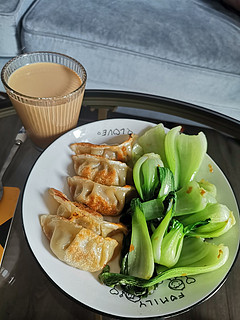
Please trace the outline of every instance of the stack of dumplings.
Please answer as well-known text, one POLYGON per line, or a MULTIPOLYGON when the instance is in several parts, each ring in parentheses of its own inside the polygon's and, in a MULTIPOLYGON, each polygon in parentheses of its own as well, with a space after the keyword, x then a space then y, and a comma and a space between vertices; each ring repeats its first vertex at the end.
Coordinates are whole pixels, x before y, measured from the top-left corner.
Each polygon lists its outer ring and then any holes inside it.
POLYGON ((76 176, 68 178, 68 183, 71 195, 75 201, 82 203, 106 216, 115 216, 120 214, 124 207, 125 203, 129 201, 137 193, 133 186, 132 175, 132 169, 127 165, 131 160, 131 156, 133 140, 132 136, 127 140, 119 145, 96 145, 89 143, 75 143, 70 145, 71 149, 76 153, 72 158, 76 175, 76 176))
POLYGON ((128 140, 119 145, 96 145, 88 143, 75 143, 70 146, 75 153, 72 157, 73 164, 76 176, 71 177, 67 177, 70 193, 74 201, 69 200, 66 195, 60 191, 53 188, 49 188, 49 193, 58 204, 57 211, 54 213, 42 215, 40 220, 43 231, 49 240, 51 249, 57 258, 74 267, 91 272, 99 271, 111 260, 114 255, 115 249, 119 246, 119 242, 113 237, 117 232, 126 233, 128 229, 120 223, 115 223, 103 220, 103 216, 116 216, 120 214, 125 205, 125 202, 130 200, 136 193, 132 180, 132 170, 128 164, 131 160, 133 138, 131 135, 128 140))
POLYGON ((82 204, 76 203, 71 201, 61 192, 53 188, 49 188, 49 193, 59 204, 56 214, 46 214, 41 216, 40 220, 43 231, 50 242, 50 248, 55 255, 61 260, 74 267, 91 272, 100 271, 109 261, 113 256, 115 250, 119 244, 117 240, 113 239, 111 236, 117 232, 127 233, 126 227, 119 223, 114 223, 103 220, 103 216, 100 214, 82 204))

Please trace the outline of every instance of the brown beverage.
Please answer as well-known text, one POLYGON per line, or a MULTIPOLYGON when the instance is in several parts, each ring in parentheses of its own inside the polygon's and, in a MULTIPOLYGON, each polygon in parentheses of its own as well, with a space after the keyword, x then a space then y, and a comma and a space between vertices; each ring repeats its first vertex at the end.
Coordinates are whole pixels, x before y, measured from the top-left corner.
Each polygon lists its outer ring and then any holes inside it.
POLYGON ((76 73, 66 66, 55 63, 43 62, 38 63, 30 64, 17 69, 9 78, 8 84, 11 88, 20 93, 28 96, 40 98, 54 97, 63 96, 68 94, 76 90, 81 84, 81 79, 76 73))
POLYGON ((6 90, 28 134, 33 142, 39 147, 44 148, 63 133, 75 127, 77 123, 81 107, 85 87, 86 75, 82 78, 74 71, 65 65, 51 62, 38 62, 24 65, 14 71, 8 76, 6 90))

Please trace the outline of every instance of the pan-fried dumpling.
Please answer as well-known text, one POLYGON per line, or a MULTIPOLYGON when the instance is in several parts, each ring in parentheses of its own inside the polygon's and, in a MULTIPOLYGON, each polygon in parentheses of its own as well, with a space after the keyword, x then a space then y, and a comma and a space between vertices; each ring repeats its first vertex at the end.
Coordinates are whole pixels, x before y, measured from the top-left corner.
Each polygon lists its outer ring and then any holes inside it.
POLYGON ((99 213, 89 208, 83 204, 75 202, 70 201, 63 193, 51 187, 49 190, 50 195, 60 204, 57 210, 57 215, 61 216, 73 222, 86 228, 91 230, 97 234, 105 237, 110 234, 112 234, 120 231, 126 233, 127 229, 123 224, 119 223, 114 223, 103 220, 103 216, 99 213))
POLYGON ((123 187, 115 186, 106 186, 78 176, 68 177, 68 183, 70 190, 72 196, 75 201, 82 203, 99 212, 104 215, 114 216, 120 214, 125 204, 125 201, 127 201, 134 197, 136 193, 135 188, 127 185, 123 187))
POLYGON ((93 272, 101 270, 110 260, 112 258, 114 251, 118 244, 117 240, 107 237, 105 238, 96 234, 92 231, 74 223, 62 217, 55 215, 41 215, 41 224, 45 234, 50 241, 50 247, 54 254, 61 260, 72 266, 82 270, 93 272))
POLYGON ((72 157, 75 173, 80 176, 88 179, 98 183, 110 186, 112 185, 119 186, 124 186, 127 184, 133 184, 132 177, 132 170, 126 163, 119 161, 114 160, 110 160, 101 156, 88 154, 82 154, 80 155, 73 155, 72 157))
POLYGON ((70 148, 74 151, 76 155, 83 154, 91 154, 98 155, 102 156, 111 160, 116 160, 121 161, 127 163, 131 160, 132 151, 132 147, 134 140, 134 136, 130 134, 129 139, 118 145, 106 145, 108 144, 101 145, 93 144, 85 142, 79 143, 74 143, 70 145, 70 148))
POLYGON ((57 210, 57 214, 65 217, 70 219, 70 215, 71 215, 71 219, 74 219, 74 217, 76 210, 86 216, 90 216, 96 219, 101 221, 103 220, 103 216, 101 214, 81 203, 75 202, 70 201, 65 194, 58 190, 53 188, 49 188, 49 194, 61 205, 57 210))

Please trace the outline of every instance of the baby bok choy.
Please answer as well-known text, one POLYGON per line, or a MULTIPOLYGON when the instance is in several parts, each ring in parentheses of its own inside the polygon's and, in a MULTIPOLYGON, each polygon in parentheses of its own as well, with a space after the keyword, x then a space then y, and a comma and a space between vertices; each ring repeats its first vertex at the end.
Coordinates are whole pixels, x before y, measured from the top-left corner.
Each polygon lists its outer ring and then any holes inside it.
POLYGON ((154 258, 154 262, 160 264, 162 248, 162 244, 164 237, 167 232, 170 222, 174 214, 175 200, 175 195, 173 192, 171 195, 171 199, 169 203, 169 209, 164 217, 159 224, 155 229, 152 234, 151 238, 153 254, 154 258))
POLYGON ((131 240, 129 250, 123 258, 122 265, 122 271, 124 274, 133 275, 144 279, 148 279, 152 277, 154 270, 154 262, 152 250, 150 237, 145 217, 142 211, 140 199, 133 199, 131 202, 132 228, 131 235, 131 240))
POLYGON ((216 186, 206 180, 196 181, 195 177, 205 156, 207 148, 207 140, 203 133, 191 136, 181 133, 181 126, 175 127, 167 132, 161 124, 151 128, 139 137, 133 148, 133 179, 139 198, 133 199, 129 209, 123 217, 132 222, 128 225, 129 233, 125 236, 122 248, 120 273, 111 273, 107 265, 99 276, 101 282, 112 287, 119 285, 125 291, 140 297, 146 296, 164 280, 176 277, 195 275, 213 271, 224 265, 229 255, 229 250, 227 246, 214 244, 207 239, 220 236, 229 230, 235 223, 233 213, 225 206, 218 203, 216 199, 216 186))
POLYGON ((170 231, 163 237, 161 245, 161 248, 159 248, 159 251, 161 251, 160 257, 158 263, 169 268, 173 266, 178 262, 181 252, 183 243, 184 235, 185 235, 184 230, 183 224, 181 223, 177 220, 173 220, 173 222, 170 231))
POLYGON ((214 185, 206 182, 202 182, 200 183, 196 181, 191 181, 184 186, 175 193, 177 198, 176 203, 176 210, 175 215, 177 216, 189 214, 203 210, 207 205, 209 203, 216 203, 216 195, 214 185))
POLYGON ((167 232, 162 240, 161 245, 161 255, 158 263, 169 268, 173 267, 179 260, 182 250, 184 238, 187 236, 193 232, 193 235, 195 229, 205 225, 208 224, 208 220, 204 221, 197 222, 186 226, 183 225, 180 221, 173 219, 169 228, 169 231, 167 232))
POLYGON ((216 270, 225 264, 229 255, 229 248, 223 245, 215 245, 204 241, 200 238, 186 238, 184 241, 182 252, 178 263, 172 268, 162 268, 162 266, 157 267, 157 275, 149 279, 149 280, 127 275, 116 273, 110 273, 107 265, 99 276, 100 281, 105 284, 112 287, 119 285, 125 290, 130 293, 134 293, 136 295, 141 297, 147 293, 149 288, 152 288, 157 285, 162 281, 168 279, 181 276, 186 276, 202 274, 216 270))
POLYGON ((165 135, 166 137, 165 129, 162 123, 159 124, 149 129, 142 135, 138 138, 136 143, 134 144, 133 149, 132 155, 134 164, 142 155, 149 153, 154 153, 160 155, 161 159, 166 167, 166 160, 164 147, 165 135))
POLYGON ((155 198, 151 200, 142 202, 142 209, 145 217, 147 221, 164 218, 163 217, 166 212, 173 194, 174 192, 174 180, 172 172, 167 168, 163 167, 157 167, 156 176, 156 180, 158 177, 158 188, 156 194, 156 198, 155 198))
POLYGON ((209 204, 202 210, 193 214, 184 216, 179 218, 182 224, 185 226, 196 223, 200 221, 204 221, 208 222, 204 225, 200 225, 193 230, 192 229, 189 233, 190 236, 195 236, 205 238, 213 238, 218 237, 227 232, 236 222, 232 211, 228 209, 228 207, 222 204, 218 203, 209 204))
POLYGON ((203 132, 201 132, 196 135, 189 135, 181 132, 182 128, 183 127, 179 126, 173 128, 167 132, 161 123, 149 129, 141 136, 137 140, 133 147, 133 160, 134 164, 142 155, 149 153, 154 153, 160 155, 162 161, 165 167, 169 168, 172 172, 174 176, 176 190, 180 189, 189 182, 193 180, 201 165, 207 150, 207 139, 203 132))
POLYGON ((165 140, 165 153, 167 161, 167 165, 174 174, 175 184, 176 189, 180 189, 188 183, 193 180, 201 165, 207 150, 207 143, 206 136, 201 132, 197 135, 188 135, 180 132, 181 130, 181 126, 172 128, 166 135, 165 140))
POLYGON ((143 201, 146 201, 154 198, 159 189, 160 184, 159 179, 158 167, 163 167, 163 163, 159 155, 154 153, 147 153, 140 157, 135 164, 133 168, 133 178, 136 189, 139 195, 143 201))

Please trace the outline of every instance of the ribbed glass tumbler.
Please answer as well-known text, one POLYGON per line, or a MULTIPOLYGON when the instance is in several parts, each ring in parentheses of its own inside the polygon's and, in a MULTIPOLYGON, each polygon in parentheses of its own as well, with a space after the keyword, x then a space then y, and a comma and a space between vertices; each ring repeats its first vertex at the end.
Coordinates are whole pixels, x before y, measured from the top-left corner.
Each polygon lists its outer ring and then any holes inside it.
POLYGON ((26 130, 31 140, 37 147, 44 148, 61 135, 76 126, 78 121, 85 89, 87 76, 86 71, 82 65, 74 59, 66 55, 53 52, 33 52, 20 55, 10 60, 3 68, 1 74, 1 79, 8 95, 26 130))

